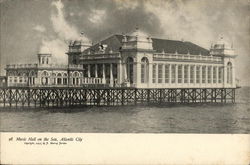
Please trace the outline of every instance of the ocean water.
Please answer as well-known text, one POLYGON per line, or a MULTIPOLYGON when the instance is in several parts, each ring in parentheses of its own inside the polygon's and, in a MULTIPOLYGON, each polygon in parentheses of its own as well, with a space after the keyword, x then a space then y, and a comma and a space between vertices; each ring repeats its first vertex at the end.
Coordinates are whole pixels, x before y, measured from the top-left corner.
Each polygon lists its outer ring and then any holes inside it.
POLYGON ((220 104, 200 104, 186 105, 164 106, 158 106, 154 105, 148 106, 130 106, 108 107, 87 107, 70 109, 70 112, 66 109, 12 109, 0 108, 0 132, 70 132, 93 133, 250 133, 250 87, 245 87, 243 88, 237 89, 236 98, 236 104, 228 104, 224 105, 220 104))

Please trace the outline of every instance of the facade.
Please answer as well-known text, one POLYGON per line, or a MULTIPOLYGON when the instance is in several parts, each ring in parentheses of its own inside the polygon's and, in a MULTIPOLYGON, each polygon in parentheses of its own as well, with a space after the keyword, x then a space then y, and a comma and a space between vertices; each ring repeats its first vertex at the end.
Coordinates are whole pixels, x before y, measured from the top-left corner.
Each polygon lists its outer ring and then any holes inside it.
POLYGON ((53 64, 51 58, 52 54, 47 50, 43 50, 43 51, 38 53, 38 63, 32 64, 17 64, 7 65, 5 69, 6 69, 7 83, 8 86, 23 87, 29 86, 30 87, 41 87, 39 86, 51 87, 80 86, 80 82, 83 76, 83 70, 81 66, 75 65, 61 65, 53 64))
POLYGON ((68 59, 69 64, 82 65, 84 70, 82 75, 85 79, 84 84, 105 84, 114 87, 158 88, 236 88, 235 77, 235 56, 234 49, 221 38, 216 43, 212 45, 210 50, 207 50, 197 45, 189 42, 152 38, 137 29, 136 31, 127 35, 114 35, 104 40, 97 44, 91 46, 83 41, 76 41, 69 44, 68 59))
POLYGON ((139 30, 138 28, 133 32, 126 35, 113 35, 104 40, 94 45, 87 41, 80 40, 72 41, 69 45, 69 49, 67 53, 68 57, 68 65, 57 65, 52 63, 51 58, 51 53, 45 51, 38 53, 38 64, 6 65, 7 79, 8 86, 34 86, 65 87, 74 86, 78 87, 92 85, 98 86, 121 87, 152 88, 236 88, 235 75, 235 60, 236 56, 232 47, 220 38, 219 41, 212 45, 210 50, 205 49, 197 45, 190 42, 152 38, 139 30))

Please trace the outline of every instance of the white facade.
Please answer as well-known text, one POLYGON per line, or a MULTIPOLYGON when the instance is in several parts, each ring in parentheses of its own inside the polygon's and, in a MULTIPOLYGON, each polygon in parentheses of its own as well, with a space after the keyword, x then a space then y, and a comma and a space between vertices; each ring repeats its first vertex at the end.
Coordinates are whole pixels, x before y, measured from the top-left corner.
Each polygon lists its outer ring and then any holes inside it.
MULTIPOLYGON (((112 37, 88 48, 81 52, 68 52, 70 62, 73 59, 77 59, 76 63, 82 65, 85 70, 84 77, 91 79, 99 79, 101 84, 107 84, 112 87, 115 86, 119 87, 124 86, 142 88, 236 88, 235 77, 235 57, 234 50, 225 43, 222 38, 211 47, 210 51, 205 55, 200 53, 194 54, 189 53, 189 49, 186 53, 171 52, 172 53, 162 51, 160 52, 154 49, 153 45, 154 40, 137 29, 135 32, 122 37, 120 50, 113 50, 114 40, 112 37), (106 50, 99 46, 97 45, 105 45, 106 50)), ((186 45, 188 43, 182 43, 179 41, 176 43, 186 45)), ((199 46, 193 46, 195 51, 199 46)))

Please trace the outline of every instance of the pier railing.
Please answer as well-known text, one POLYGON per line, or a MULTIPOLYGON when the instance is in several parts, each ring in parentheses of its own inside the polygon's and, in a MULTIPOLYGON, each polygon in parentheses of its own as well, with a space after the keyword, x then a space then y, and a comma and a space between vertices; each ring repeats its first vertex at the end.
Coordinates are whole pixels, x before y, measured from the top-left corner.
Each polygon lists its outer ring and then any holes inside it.
POLYGON ((159 104, 178 103, 223 103, 235 103, 235 88, 190 88, 182 89, 178 88, 174 89, 148 89, 126 88, 107 88, 109 87, 95 88, 69 87, 67 88, 63 87, 43 88, 9 87, 7 88, 0 88, 0 107, 59 107, 72 106, 83 105, 87 106, 89 105, 102 106, 109 105, 107 106, 126 105, 146 104, 153 103, 159 104))

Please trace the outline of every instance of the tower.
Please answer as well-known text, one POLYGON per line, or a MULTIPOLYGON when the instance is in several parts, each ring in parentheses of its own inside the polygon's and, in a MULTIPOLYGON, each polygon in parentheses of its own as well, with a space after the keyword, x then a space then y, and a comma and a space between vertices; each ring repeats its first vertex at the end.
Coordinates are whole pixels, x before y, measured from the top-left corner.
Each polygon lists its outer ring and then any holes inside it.
POLYGON ((50 50, 46 47, 42 47, 39 52, 38 55, 39 65, 47 65, 51 64, 51 54, 50 50))
POLYGON ((222 58, 223 66, 224 69, 223 70, 224 75, 223 79, 224 87, 231 87, 235 88, 236 86, 236 84, 235 79, 236 81, 235 74, 235 59, 237 56, 235 53, 234 49, 232 44, 227 43, 223 37, 224 36, 220 36, 217 42, 211 46, 210 53, 210 55, 220 57, 222 58))
POLYGON ((84 38, 82 33, 80 34, 82 35, 81 38, 78 40, 70 41, 69 45, 69 49, 67 53, 68 55, 68 63, 71 64, 79 64, 79 57, 81 53, 92 45, 86 38, 84 38))

